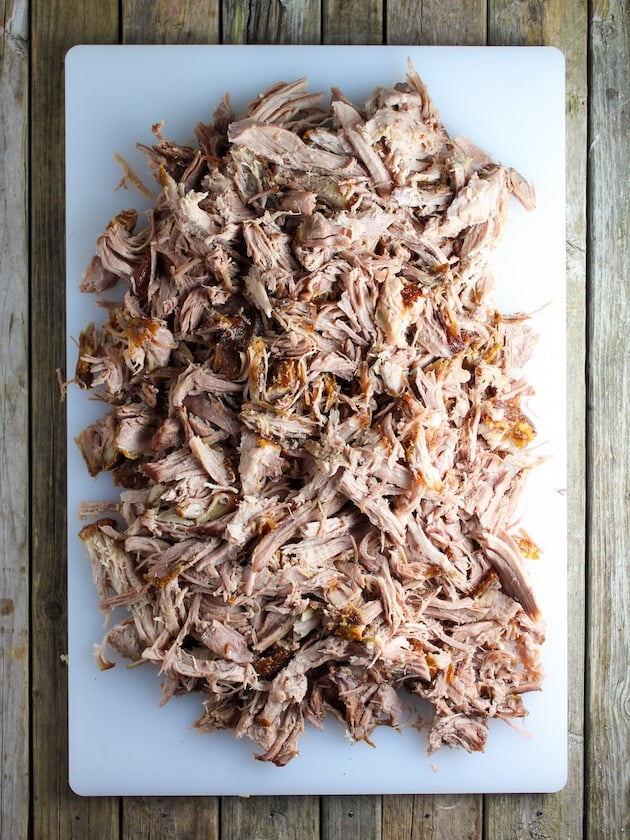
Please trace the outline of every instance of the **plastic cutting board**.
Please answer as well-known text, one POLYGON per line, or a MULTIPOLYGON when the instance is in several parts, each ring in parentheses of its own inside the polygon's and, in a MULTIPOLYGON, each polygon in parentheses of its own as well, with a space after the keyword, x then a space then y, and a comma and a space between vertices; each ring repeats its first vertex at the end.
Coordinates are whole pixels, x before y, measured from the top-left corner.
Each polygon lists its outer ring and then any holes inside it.
POLYGON ((408 55, 426 84, 451 134, 463 133, 536 184, 538 208, 529 215, 513 202, 508 228, 496 264, 498 302, 503 311, 537 311, 532 324, 541 338, 527 373, 538 393, 529 403, 544 451, 552 456, 528 483, 523 521, 545 554, 529 568, 549 629, 543 657, 547 675, 542 692, 525 697, 530 713, 524 724, 527 735, 494 721, 484 755, 445 750, 427 757, 425 735, 408 728, 402 735, 385 727, 376 731, 373 748, 364 743, 351 744, 338 724, 330 718, 322 733, 308 728, 300 743, 301 755, 283 769, 252 760, 253 745, 228 733, 200 736, 192 726, 201 709, 199 696, 176 698, 160 709, 159 677, 151 664, 129 671, 122 662, 109 672, 98 671, 91 648, 103 636, 103 621, 86 554, 76 535, 82 524, 76 515, 80 500, 112 497, 113 489, 107 478, 90 479, 72 438, 103 409, 73 387, 68 392, 68 516, 69 738, 70 784, 77 793, 88 795, 301 794, 487 792, 540 792, 557 790, 565 784, 567 759, 565 417, 564 113, 564 62, 561 53, 551 48, 501 48, 170 46, 83 46, 72 48, 66 59, 67 203, 67 339, 69 376, 76 362, 76 339, 87 322, 99 317, 91 296, 78 294, 78 282, 105 224, 123 208, 149 206, 135 191, 115 190, 122 173, 113 156, 117 151, 157 193, 136 142, 152 143, 151 124, 166 120, 166 136, 182 143, 192 138, 195 122, 208 119, 226 90, 237 110, 272 83, 308 75, 311 89, 327 91, 333 84, 359 102, 375 87, 404 79, 408 55))

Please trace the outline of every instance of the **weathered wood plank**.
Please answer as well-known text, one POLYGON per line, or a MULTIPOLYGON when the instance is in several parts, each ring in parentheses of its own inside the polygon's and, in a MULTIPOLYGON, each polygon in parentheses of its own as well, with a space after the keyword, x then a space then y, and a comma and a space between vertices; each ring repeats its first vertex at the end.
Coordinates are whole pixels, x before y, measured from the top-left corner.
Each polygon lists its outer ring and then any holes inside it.
POLYGON ((410 795, 383 795, 382 800, 382 810, 381 823, 383 840, 410 840, 413 836, 414 816, 414 806, 416 801, 420 802, 424 797, 418 797, 410 795))
MULTIPOLYGON (((437 0, 390 0, 387 4, 386 42, 394 44, 476 45, 486 43, 486 0, 451 0, 444 2, 437 0)), ((482 798, 478 796, 426 796, 383 796, 382 832, 383 840, 438 840, 480 840, 482 833, 482 798)))
POLYGON ((538 0, 501 0, 497 2, 488 0, 488 43, 492 45, 539 45, 543 43, 543 17, 546 13, 543 3, 538 0))
POLYGON ((630 595, 630 492, 628 480, 630 417, 627 409, 630 390, 630 352, 628 348, 630 253, 627 234, 630 229, 630 72, 630 3, 626 0, 596 0, 591 5, 591 41, 589 106, 591 117, 589 143, 589 240, 588 333, 592 340, 588 369, 588 496, 590 511, 590 528, 588 544, 588 595, 587 698, 588 718, 586 756, 586 826, 588 836, 604 839, 630 837, 630 637, 627 618, 630 595))
POLYGON ((584 417, 585 312, 586 162, 586 90, 587 36, 586 3, 582 0, 518 3, 507 0, 490 0, 488 38, 491 44, 521 45, 547 44, 559 47, 565 53, 567 69, 566 87, 567 191, 567 333, 569 398, 567 408, 569 462, 568 467, 568 502, 569 554, 568 566, 569 616, 569 782, 560 794, 523 796, 490 796, 485 798, 485 836, 490 838, 542 836, 582 838, 584 677, 584 532, 585 514, 583 489, 585 485, 584 417))
POLYGON ((29 799, 29 743, 28 720, 29 685, 28 474, 28 318, 28 244, 27 203, 28 168, 27 151, 28 107, 28 24, 26 0, 9 0, 3 3, 2 26, 0 30, 0 111, 3 117, 0 132, 0 302, 0 322, 3 326, 4 339, 0 362, 0 383, 2 390, 0 405, 0 776, 0 837, 25 837, 28 829, 29 799))
POLYGON ((586 252, 587 52, 587 3, 583 0, 566 4, 562 0, 547 5, 543 19, 543 42, 559 47, 564 53, 566 64, 566 103, 565 107, 567 152, 566 191, 567 375, 569 381, 567 412, 568 450, 571 454, 568 463, 568 591, 570 595, 568 621, 569 645, 568 655, 569 733, 569 779, 563 794, 541 804, 547 824, 555 825, 570 838, 582 837, 584 746, 584 565, 585 541, 585 419, 584 415, 585 395, 584 369, 586 349, 585 332, 586 252))
MULTIPOLYGON (((307 0, 300 2, 289 0, 266 3, 253 0, 224 0, 222 21, 223 43, 276 43, 281 44, 308 43, 319 43, 321 36, 321 12, 319 0, 307 0)), ((221 801, 221 836, 225 838, 248 839, 278 838, 282 840, 294 837, 315 838, 320 837, 319 818, 319 799, 315 797, 292 797, 275 796, 271 797, 238 798, 228 796, 221 801)))
POLYGON ((379 44, 383 42, 384 36, 384 21, 383 0, 322 0, 322 39, 324 44, 379 44))
POLYGON ((150 838, 150 840, 197 840, 201 838, 208 840, 219 837, 219 819, 218 798, 133 797, 123 799, 121 840, 139 840, 139 838, 150 838))
POLYGON ((467 795, 428 795, 424 796, 383 796, 382 835, 383 840, 479 840, 482 836, 482 797, 467 795))
POLYGON ((451 45, 477 45, 485 43, 486 33, 486 0, 449 0, 445 2, 437 0, 388 0, 386 30, 388 44, 451 45))
MULTIPOLYGON (((381 44, 384 39, 384 10, 382 0, 323 0, 322 13, 322 42, 326 44, 381 44)), ((382 796, 326 796, 321 798, 321 840, 335 840, 340 837, 346 840, 363 840, 368 837, 372 840, 381 840, 382 796)))
POLYGON ((222 0, 222 27, 224 43, 277 44, 318 44, 321 40, 321 0, 272 0, 265 2, 254 0, 222 0))
POLYGON ((31 316, 32 447, 31 464, 32 486, 32 645, 33 837, 49 840, 97 836, 105 838, 118 837, 118 800, 81 799, 70 792, 67 781, 67 684, 65 668, 60 658, 67 651, 66 598, 65 412, 60 400, 55 371, 65 369, 64 302, 64 154, 63 61, 66 50, 75 43, 116 41, 118 30, 118 3, 111 0, 92 5, 66 0, 33 0, 31 7, 31 217, 31 316))
MULTIPOLYGON (((322 42, 328 44, 378 44, 384 41, 384 22, 383 5, 381 0, 371 0, 367 2, 335 0, 323 0, 322 31, 322 42)), ((321 798, 321 832, 322 840, 332 840, 340 837, 346 840, 363 840, 368 837, 372 840, 381 840, 381 826, 382 796, 326 796, 321 798)))
POLYGON ((222 800, 221 817, 221 838, 233 840, 292 840, 296 838, 303 840, 319 840, 320 835, 319 800, 314 796, 263 796, 250 799, 226 797, 222 800))
MULTIPOLYGON (((123 0, 121 5, 122 21, 122 42, 129 44, 176 44, 217 43, 219 39, 219 0, 123 0)), ((121 803, 121 837, 130 840, 137 838, 150 838, 158 840, 176 837, 186 840, 202 836, 211 840, 219 837, 219 801, 217 797, 199 798, 165 797, 135 797, 123 799, 121 803)))
POLYGON ((219 0, 156 0, 124 0, 121 5, 122 9, 122 42, 130 44, 215 43, 219 42, 219 0))
POLYGON ((345 840, 380 840, 382 836, 381 830, 382 818, 382 796, 361 796, 351 795, 349 796, 330 796, 322 797, 322 840, 337 840, 341 838, 345 840))

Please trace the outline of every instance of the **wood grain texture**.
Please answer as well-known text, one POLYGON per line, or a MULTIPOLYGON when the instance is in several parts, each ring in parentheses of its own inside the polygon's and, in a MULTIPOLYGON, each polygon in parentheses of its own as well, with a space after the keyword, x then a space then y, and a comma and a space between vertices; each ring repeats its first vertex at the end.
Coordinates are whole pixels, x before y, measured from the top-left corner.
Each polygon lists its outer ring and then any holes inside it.
POLYGON ((322 41, 326 44, 379 44, 383 42, 384 36, 384 5, 383 0, 322 0, 322 41))
MULTIPOLYGON (((370 0, 363 2, 356 0, 323 0, 322 39, 325 44, 378 44, 384 41, 384 10, 382 0, 370 0)), ((347 840, 381 840, 381 824, 382 796, 346 796, 340 797, 326 796, 322 798, 321 817, 321 840, 336 840, 340 838, 347 840)))
POLYGON ((27 837, 25 724, 31 710, 17 696, 27 688, 21 645, 26 649, 28 574, 24 574, 28 516, 24 486, 17 480, 25 460, 27 324, 31 319, 32 583, 32 822, 28 836, 34 838, 208 837, 217 838, 311 837, 410 840, 421 838, 621 838, 630 836, 630 707, 627 671, 630 647, 627 619, 630 493, 627 482, 628 416, 628 206, 629 0, 591 0, 589 44, 587 0, 489 0, 486 20, 486 0, 365 0, 198 0, 109 0, 96 4, 65 0, 4 0, 0 47, 2 126, 0 133, 0 316, 4 329, 0 359, 3 392, 0 458, 3 515, 0 519, 0 591, 2 735, 0 803, 0 838, 27 837), (67 788, 66 679, 60 655, 65 652, 65 422, 54 371, 64 364, 63 307, 63 136, 62 65, 65 49, 77 42, 116 42, 122 34, 126 42, 377 43, 451 43, 554 44, 564 51, 567 61, 567 265, 569 476, 569 695, 570 771, 568 787, 558 795, 494 797, 479 797, 330 797, 320 798, 263 797, 254 799, 149 799, 120 800, 76 798, 67 788), (583 726, 585 579, 588 586, 587 727, 583 726), (590 115, 589 233, 586 238, 586 108, 590 115), (31 225, 31 300, 26 301, 26 231, 31 225), (30 89, 30 154, 25 150, 25 91, 30 89), (31 178, 30 219, 24 220, 27 159, 31 178), (585 439, 589 452, 588 506, 585 510, 585 439), (584 569, 585 514, 589 525, 588 566, 584 569), (586 82, 587 48, 592 82, 588 101, 586 82), (585 283, 587 243, 589 256, 588 299, 585 283), (588 395, 589 412, 585 427, 584 404, 588 395), (29 42, 26 11, 31 17, 29 42), (588 333, 584 327, 588 300, 588 333))
POLYGON ((222 20, 223 42, 235 44, 245 43, 254 44, 318 44, 321 40, 321 0, 260 0, 222 0, 222 20))
POLYGON ((489 0, 488 5, 488 44, 493 45, 518 46, 523 45, 540 45, 544 43, 543 28, 543 18, 546 13, 546 0, 501 0, 497 2, 489 0))
POLYGON ((383 840, 409 840, 413 837, 414 815, 414 803, 421 798, 410 795, 383 795, 382 800, 382 816, 381 823, 383 840))
MULTIPOLYGON (((319 797, 261 796, 252 798, 224 797, 221 801, 221 837, 242 840, 316 840, 320 837, 319 797)), ((273 0, 269 3, 259 0, 223 0, 223 43, 242 44, 273 43, 277 44, 320 43, 320 1, 273 0)))
POLYGON ((486 0, 411 0, 388 0, 386 7, 387 14, 386 25, 387 44, 446 45, 475 45, 484 44, 486 39, 486 0))
POLYGON ((630 228, 630 3, 626 0, 599 0, 591 5, 590 105, 591 125, 589 140, 589 195, 590 203, 588 329, 591 342, 588 367, 588 472, 590 526, 588 548, 588 591, 587 702, 589 711, 586 758, 586 824, 589 835, 604 840, 630 837, 630 636, 628 613, 630 594, 630 489, 629 476, 630 418, 627 399, 630 392, 630 354, 628 336, 630 317, 628 232, 630 228))
MULTIPOLYGON (((241 44, 273 43, 282 44, 315 44, 321 41, 321 10, 319 0, 272 0, 268 2, 257 0, 222 0, 222 30, 224 43, 241 44)), ((250 798, 224 797, 221 802, 221 837, 237 840, 287 840, 294 838, 318 840, 320 836, 320 797, 263 796, 250 798)))
POLYGON ((28 730, 29 668, 28 489, 28 248, 27 197, 28 174, 27 147, 28 113, 28 41, 27 4, 25 0, 4 1, 0 39, 0 182, 0 320, 6 337, 0 357, 0 526, 0 780, 0 837, 24 837, 28 829, 29 797, 29 734, 28 730))
POLYGON ((584 759, 584 688, 585 582, 584 567, 585 545, 585 376, 587 345, 585 331, 586 313, 586 188, 587 132, 587 0, 568 2, 552 2, 547 7, 544 22, 544 41, 560 48, 565 55, 566 69, 566 239, 567 324, 567 441, 569 455, 567 472, 568 504, 568 698, 569 769, 567 786, 559 795, 547 798, 542 805, 544 820, 569 840, 583 837, 584 759))
MULTIPOLYGON (((122 43, 173 44, 217 43, 219 39, 219 0, 122 0, 122 43)), ((176 837, 180 840, 194 840, 201 836, 210 840, 219 837, 219 798, 215 797, 189 799, 181 797, 130 797, 121 800, 121 837, 130 840, 137 838, 150 838, 154 840, 165 840, 176 837)))
POLYGON ((217 798, 159 797, 130 797, 122 799, 121 840, 172 840, 176 838, 180 840, 217 840, 219 836, 219 811, 217 798))
MULTIPOLYGON (((454 796, 419 795, 415 796, 383 796, 382 835, 385 840, 482 840, 483 801, 481 796, 454 796)), ((445 3, 438 0, 388 0, 386 28, 387 42, 393 44, 411 44, 448 45, 452 44, 475 45, 484 44, 486 39, 486 0, 449 0, 445 3)))
POLYGON ((382 833, 382 796, 359 796, 351 795, 349 796, 330 796, 322 797, 322 840, 372 840, 384 840, 382 833))
MULTIPOLYGON (((321 817, 321 840, 336 840, 340 838, 347 840, 381 840, 381 822, 382 796, 346 796, 340 797, 326 796, 322 798, 321 817)), ((383 5, 381 0, 370 0, 366 2, 338 0, 323 0, 322 39, 325 44, 378 44, 383 42, 383 5)))
POLYGON ((383 796, 382 829, 382 840, 481 840, 483 817, 481 796, 471 795, 418 795, 414 796, 383 796))
POLYGON ((484 804, 484 837, 500 840, 504 837, 558 837, 575 839, 582 837, 584 705, 584 631, 585 467, 584 375, 585 355, 586 143, 587 40, 586 2, 582 0, 553 0, 543 3, 535 1, 489 0, 488 42, 497 45, 547 45, 559 47, 565 54, 567 70, 566 84, 567 198, 566 232, 567 250, 567 380, 569 384, 567 405, 568 465, 568 518, 569 540, 568 573, 569 610, 568 619, 569 647, 568 653, 569 695, 569 778, 566 788, 558 794, 521 796, 486 796, 484 804))
POLYGON ((171 43, 184 44, 194 43, 213 44, 219 42, 219 0, 124 0, 121 5, 122 13, 122 42, 132 44, 167 44, 171 43))
POLYGON ((78 0, 33 0, 31 7, 31 190, 30 213, 31 241, 31 371, 32 585, 32 645, 33 837, 49 840, 85 837, 116 837, 118 829, 118 803, 114 800, 81 800, 69 791, 67 779, 67 678, 61 656, 67 651, 66 596, 65 415, 57 384, 56 369, 65 369, 64 302, 64 142, 63 63, 66 50, 75 43, 116 41, 118 30, 117 3, 109 0, 89 7, 78 0))
POLYGON ((303 840, 320 840, 320 817, 319 798, 315 796, 262 796, 249 799, 233 797, 226 797, 222 800, 221 817, 221 838, 233 840, 292 840, 296 838, 303 840))

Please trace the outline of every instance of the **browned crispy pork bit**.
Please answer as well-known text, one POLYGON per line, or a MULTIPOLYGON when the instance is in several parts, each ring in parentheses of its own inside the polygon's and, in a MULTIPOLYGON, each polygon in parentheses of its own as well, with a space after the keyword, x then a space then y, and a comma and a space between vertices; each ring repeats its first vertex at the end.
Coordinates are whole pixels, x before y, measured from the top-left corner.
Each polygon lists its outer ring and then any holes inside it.
POLYGON ((157 144, 145 150, 162 191, 143 226, 134 211, 123 212, 108 225, 81 283, 84 290, 97 293, 119 282, 125 293, 102 327, 88 326, 81 336, 76 381, 108 405, 108 413, 77 438, 91 474, 110 469, 121 492, 117 504, 85 503, 85 514, 108 514, 80 532, 91 559, 104 611, 125 605, 129 616, 110 630, 97 652, 101 667, 110 667, 107 645, 134 662, 154 661, 163 677, 163 698, 198 690, 203 698, 202 732, 227 728, 259 745, 258 759, 284 766, 295 754, 306 721, 319 726, 329 711, 342 720, 353 739, 369 742, 376 725, 401 726, 405 692, 428 701, 434 710, 428 728, 430 751, 445 745, 483 751, 489 718, 524 718, 523 694, 541 687, 540 649, 545 631, 522 559, 536 554, 531 538, 510 531, 524 482, 536 459, 528 447, 536 433, 523 407, 531 388, 521 372, 535 341, 524 315, 502 316, 491 301, 491 259, 504 227, 510 194, 531 209, 534 191, 517 173, 494 162, 468 139, 449 137, 422 82, 411 67, 405 82, 377 91, 359 108, 335 89, 329 108, 300 81, 273 86, 236 119, 226 97, 211 123, 196 126, 197 148, 176 146, 156 126, 157 144))

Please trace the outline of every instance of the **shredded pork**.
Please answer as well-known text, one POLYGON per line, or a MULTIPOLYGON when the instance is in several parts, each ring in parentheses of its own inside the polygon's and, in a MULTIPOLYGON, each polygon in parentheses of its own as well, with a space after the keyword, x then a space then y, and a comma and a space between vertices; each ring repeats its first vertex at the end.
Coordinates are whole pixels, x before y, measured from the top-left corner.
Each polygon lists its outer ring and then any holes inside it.
POLYGON ((163 701, 192 690, 202 694, 201 731, 229 729, 256 742, 259 759, 283 765, 295 756, 305 721, 320 727, 328 712, 342 720, 352 739, 370 742, 375 727, 420 723, 404 710, 405 693, 426 700, 429 751, 446 746, 483 751, 491 717, 509 721, 526 716, 523 694, 541 688, 540 648, 546 631, 524 567, 537 547, 512 525, 528 472, 537 462, 529 447, 536 433, 523 405, 532 388, 521 372, 535 341, 524 315, 503 316, 492 302, 492 257, 504 228, 510 195, 531 210, 534 191, 517 172, 498 164, 466 138, 450 138, 420 78, 410 65, 406 81, 376 91, 361 108, 334 89, 329 106, 302 81, 276 84, 236 117, 226 96, 210 124, 197 125, 195 147, 173 144, 155 125, 156 145, 143 147, 160 187, 159 199, 143 221, 130 209, 109 222, 80 286, 95 294, 118 284, 125 290, 101 327, 91 324, 82 332, 75 380, 109 406, 104 417, 82 432, 77 441, 91 475, 110 470, 121 493, 116 503, 85 503, 83 514, 102 517, 82 529, 104 611, 126 606, 128 616, 109 631, 96 653, 101 668, 112 667, 108 647, 137 664, 150 660, 160 668, 163 701))

